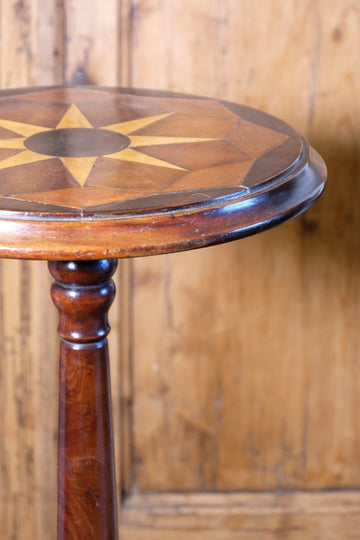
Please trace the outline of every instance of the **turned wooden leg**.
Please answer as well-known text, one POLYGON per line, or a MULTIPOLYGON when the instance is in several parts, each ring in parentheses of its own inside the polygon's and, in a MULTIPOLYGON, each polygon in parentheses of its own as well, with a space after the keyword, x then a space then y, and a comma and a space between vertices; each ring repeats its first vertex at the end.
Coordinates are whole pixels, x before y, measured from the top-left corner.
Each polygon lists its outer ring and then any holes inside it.
POLYGON ((61 338, 60 353, 59 447, 58 452, 58 540, 113 540, 117 538, 115 480, 113 450, 109 370, 107 342, 106 337, 109 331, 107 312, 114 298, 115 288, 111 279, 118 262, 110 259, 101 261, 49 262, 49 269, 55 280, 52 287, 52 298, 60 313, 59 334, 61 338))

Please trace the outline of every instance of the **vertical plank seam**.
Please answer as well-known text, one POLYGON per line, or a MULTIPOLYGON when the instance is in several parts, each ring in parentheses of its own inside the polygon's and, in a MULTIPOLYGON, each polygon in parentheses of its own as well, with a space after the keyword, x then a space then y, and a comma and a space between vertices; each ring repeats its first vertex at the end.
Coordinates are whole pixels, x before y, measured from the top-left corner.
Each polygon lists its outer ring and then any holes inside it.
MULTIPOLYGON (((121 327, 119 335, 120 343, 120 377, 121 391, 119 443, 121 464, 120 462, 119 496, 120 504, 132 491, 134 482, 133 459, 133 416, 132 411, 133 389, 132 362, 133 340, 133 296, 132 292, 133 286, 133 268, 131 260, 123 259, 120 262, 120 270, 121 327)), ((132 71, 131 66, 131 46, 132 36, 131 23, 133 6, 131 0, 119 0, 118 25, 118 47, 119 53, 117 75, 118 82, 123 86, 131 86, 132 71)))
POLYGON ((67 32, 67 20, 65 14, 66 10, 65 1, 67 0, 57 0, 55 16, 56 20, 55 31, 55 38, 56 42, 55 46, 55 50, 58 51, 58 61, 59 69, 58 74, 55 70, 55 79, 60 78, 54 82, 63 84, 65 80, 66 65, 65 67, 67 55, 67 38, 66 40, 67 32))

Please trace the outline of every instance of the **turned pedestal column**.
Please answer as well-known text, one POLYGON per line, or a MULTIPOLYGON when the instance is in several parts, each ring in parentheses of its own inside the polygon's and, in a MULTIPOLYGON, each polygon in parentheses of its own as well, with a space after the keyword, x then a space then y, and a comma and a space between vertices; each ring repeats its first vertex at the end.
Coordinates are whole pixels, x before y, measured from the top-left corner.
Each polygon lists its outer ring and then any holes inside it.
POLYGON ((318 198, 324 187, 326 172, 323 160, 292 127, 277 118, 248 107, 219 100, 162 92, 118 88, 72 87, 54 87, 0 91, 0 257, 47 260, 54 280, 52 298, 59 311, 60 357, 59 441, 58 464, 58 540, 116 540, 117 532, 109 373, 106 337, 108 333, 107 311, 114 297, 114 286, 111 280, 118 258, 154 255, 203 247, 254 234, 294 217, 307 208, 318 198))
POLYGON ((111 277, 117 266, 117 261, 111 260, 99 261, 49 262, 49 269, 55 280, 51 291, 53 300, 59 311, 60 319, 58 331, 60 336, 59 442, 58 465, 58 538, 64 540, 88 538, 112 540, 116 537, 116 506, 115 485, 108 349, 106 337, 109 331, 107 313, 115 295, 115 288, 111 277))

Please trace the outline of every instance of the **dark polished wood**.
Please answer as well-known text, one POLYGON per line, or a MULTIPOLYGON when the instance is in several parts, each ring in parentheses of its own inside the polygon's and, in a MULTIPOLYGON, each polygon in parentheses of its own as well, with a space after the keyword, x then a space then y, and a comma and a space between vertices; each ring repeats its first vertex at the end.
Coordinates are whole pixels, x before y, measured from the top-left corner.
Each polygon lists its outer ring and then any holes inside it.
POLYGON ((111 276, 115 270, 117 262, 112 260, 49 263, 50 272, 55 279, 52 289, 52 298, 60 313, 59 333, 61 337, 60 352, 59 450, 58 461, 58 540, 75 540, 92 539, 114 540, 117 536, 115 482, 113 452, 108 352, 106 337, 109 331, 107 312, 114 297, 115 289, 111 276))
POLYGON ((0 92, 0 256, 54 260, 84 260, 148 255, 197 248, 253 234, 291 218, 310 206, 323 190, 326 172, 323 161, 298 133, 283 121, 249 107, 213 99, 163 92, 116 88, 80 87, 57 87, 0 92))

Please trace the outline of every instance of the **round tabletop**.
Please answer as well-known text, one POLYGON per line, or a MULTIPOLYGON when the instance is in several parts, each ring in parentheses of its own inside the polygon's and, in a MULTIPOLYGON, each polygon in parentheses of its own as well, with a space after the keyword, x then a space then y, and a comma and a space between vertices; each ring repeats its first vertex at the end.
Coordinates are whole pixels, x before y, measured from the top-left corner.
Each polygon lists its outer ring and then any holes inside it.
POLYGON ((79 260, 139 256, 192 249, 250 235, 287 220, 309 207, 321 193, 327 173, 323 160, 294 129, 279 119, 249 107, 219 100, 166 92, 119 88, 83 87, 49 87, 0 91, 0 257, 58 260, 79 260))

